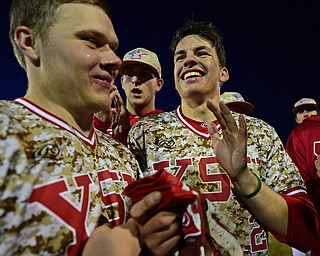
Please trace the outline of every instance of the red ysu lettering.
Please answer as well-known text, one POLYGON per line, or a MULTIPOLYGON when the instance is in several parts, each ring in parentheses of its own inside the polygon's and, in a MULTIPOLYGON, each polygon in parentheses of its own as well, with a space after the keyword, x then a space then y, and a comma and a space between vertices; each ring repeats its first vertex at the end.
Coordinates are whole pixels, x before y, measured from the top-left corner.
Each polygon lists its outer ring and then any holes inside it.
MULTIPOLYGON (((48 214, 55 218, 65 225, 73 234, 73 243, 70 244, 68 248, 67 255, 73 256, 80 255, 84 245, 90 234, 89 233, 86 222, 88 218, 90 203, 90 188, 94 183, 89 173, 73 176, 75 186, 81 190, 80 207, 77 207, 64 197, 64 194, 72 192, 69 186, 65 179, 60 179, 54 182, 39 186, 34 189, 29 200, 30 204, 35 203, 41 204, 46 209, 48 214)), ((125 221, 126 209, 122 195, 113 190, 106 189, 107 187, 112 187, 118 182, 132 183, 132 177, 128 174, 122 174, 122 179, 119 178, 117 173, 108 170, 98 171, 98 177, 100 190, 101 200, 106 208, 113 208, 114 212, 117 209, 118 214, 113 214, 113 217, 107 216, 108 222, 112 225, 120 225, 125 221), (109 186, 104 186, 101 184, 106 184, 109 183, 109 186)))

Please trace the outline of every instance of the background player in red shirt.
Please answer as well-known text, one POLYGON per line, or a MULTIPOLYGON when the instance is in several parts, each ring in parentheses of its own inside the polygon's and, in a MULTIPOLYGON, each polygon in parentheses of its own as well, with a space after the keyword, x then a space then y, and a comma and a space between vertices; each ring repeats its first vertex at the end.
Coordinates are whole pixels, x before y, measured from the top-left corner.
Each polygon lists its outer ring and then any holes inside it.
POLYGON ((295 122, 298 124, 302 123, 303 120, 308 117, 318 115, 319 111, 319 108, 317 103, 314 99, 310 98, 302 98, 295 103, 293 108, 292 111, 295 117, 295 122))
MULTIPOLYGON (((314 204, 320 217, 320 138, 320 116, 318 116, 319 109, 315 100, 310 98, 303 98, 296 102, 293 109, 293 113, 295 114, 295 119, 298 124, 293 130, 289 136, 286 145, 286 150, 298 168, 306 185, 308 194, 309 197, 314 204)), ((320 256, 320 243, 318 239, 318 245, 308 254, 303 253, 293 249, 292 253, 294 256, 305 255, 320 256)))

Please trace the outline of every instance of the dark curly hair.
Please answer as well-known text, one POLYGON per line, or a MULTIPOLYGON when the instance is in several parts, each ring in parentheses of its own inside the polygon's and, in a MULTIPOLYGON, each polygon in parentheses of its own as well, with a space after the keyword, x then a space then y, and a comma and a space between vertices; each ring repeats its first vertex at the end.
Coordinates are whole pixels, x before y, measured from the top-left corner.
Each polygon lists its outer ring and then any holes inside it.
POLYGON ((176 31, 171 41, 171 43, 170 47, 173 52, 175 52, 176 47, 180 40, 189 35, 195 34, 200 36, 205 39, 209 41, 213 47, 215 47, 219 61, 219 63, 222 67, 226 67, 226 63, 225 50, 221 40, 222 40, 222 38, 219 32, 215 26, 210 22, 204 21, 200 21, 202 22, 191 20, 187 20, 185 24, 176 31))

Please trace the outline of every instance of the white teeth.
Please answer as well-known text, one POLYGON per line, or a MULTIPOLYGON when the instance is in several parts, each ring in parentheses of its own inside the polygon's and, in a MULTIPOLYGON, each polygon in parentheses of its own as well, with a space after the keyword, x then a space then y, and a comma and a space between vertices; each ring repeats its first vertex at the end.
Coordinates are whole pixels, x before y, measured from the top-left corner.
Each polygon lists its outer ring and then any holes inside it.
POLYGON ((202 75, 198 72, 190 72, 185 74, 183 79, 185 80, 186 79, 190 77, 194 77, 195 76, 199 77, 202 75))

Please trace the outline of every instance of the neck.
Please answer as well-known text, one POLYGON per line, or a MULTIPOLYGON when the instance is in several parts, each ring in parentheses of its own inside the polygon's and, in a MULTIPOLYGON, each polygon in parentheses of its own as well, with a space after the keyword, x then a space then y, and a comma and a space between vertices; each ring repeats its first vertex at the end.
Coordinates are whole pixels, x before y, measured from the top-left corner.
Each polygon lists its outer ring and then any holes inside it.
MULTIPOLYGON (((216 118, 212 111, 208 109, 207 104, 207 100, 198 101, 196 102, 189 98, 186 99, 182 98, 181 103, 181 109, 183 114, 187 117, 196 121, 203 122, 210 122, 216 120, 216 118)), ((220 98, 218 94, 218 97, 213 97, 212 99, 218 106, 220 98)))
POLYGON ((151 104, 151 102, 147 105, 141 106, 143 105, 139 106, 141 105, 132 106, 127 100, 127 108, 130 113, 130 114, 135 115, 141 116, 146 114, 154 110, 155 110, 155 104, 151 104))
POLYGON ((33 102, 39 106, 47 111, 63 120, 70 125, 71 125, 76 129, 86 136, 89 135, 90 131, 91 131, 92 125, 93 114, 89 114, 84 112, 81 112, 81 110, 76 111, 72 111, 72 109, 57 103, 47 98, 41 97, 40 95, 36 97, 32 95, 27 93, 28 94, 24 97, 27 99, 33 102))

